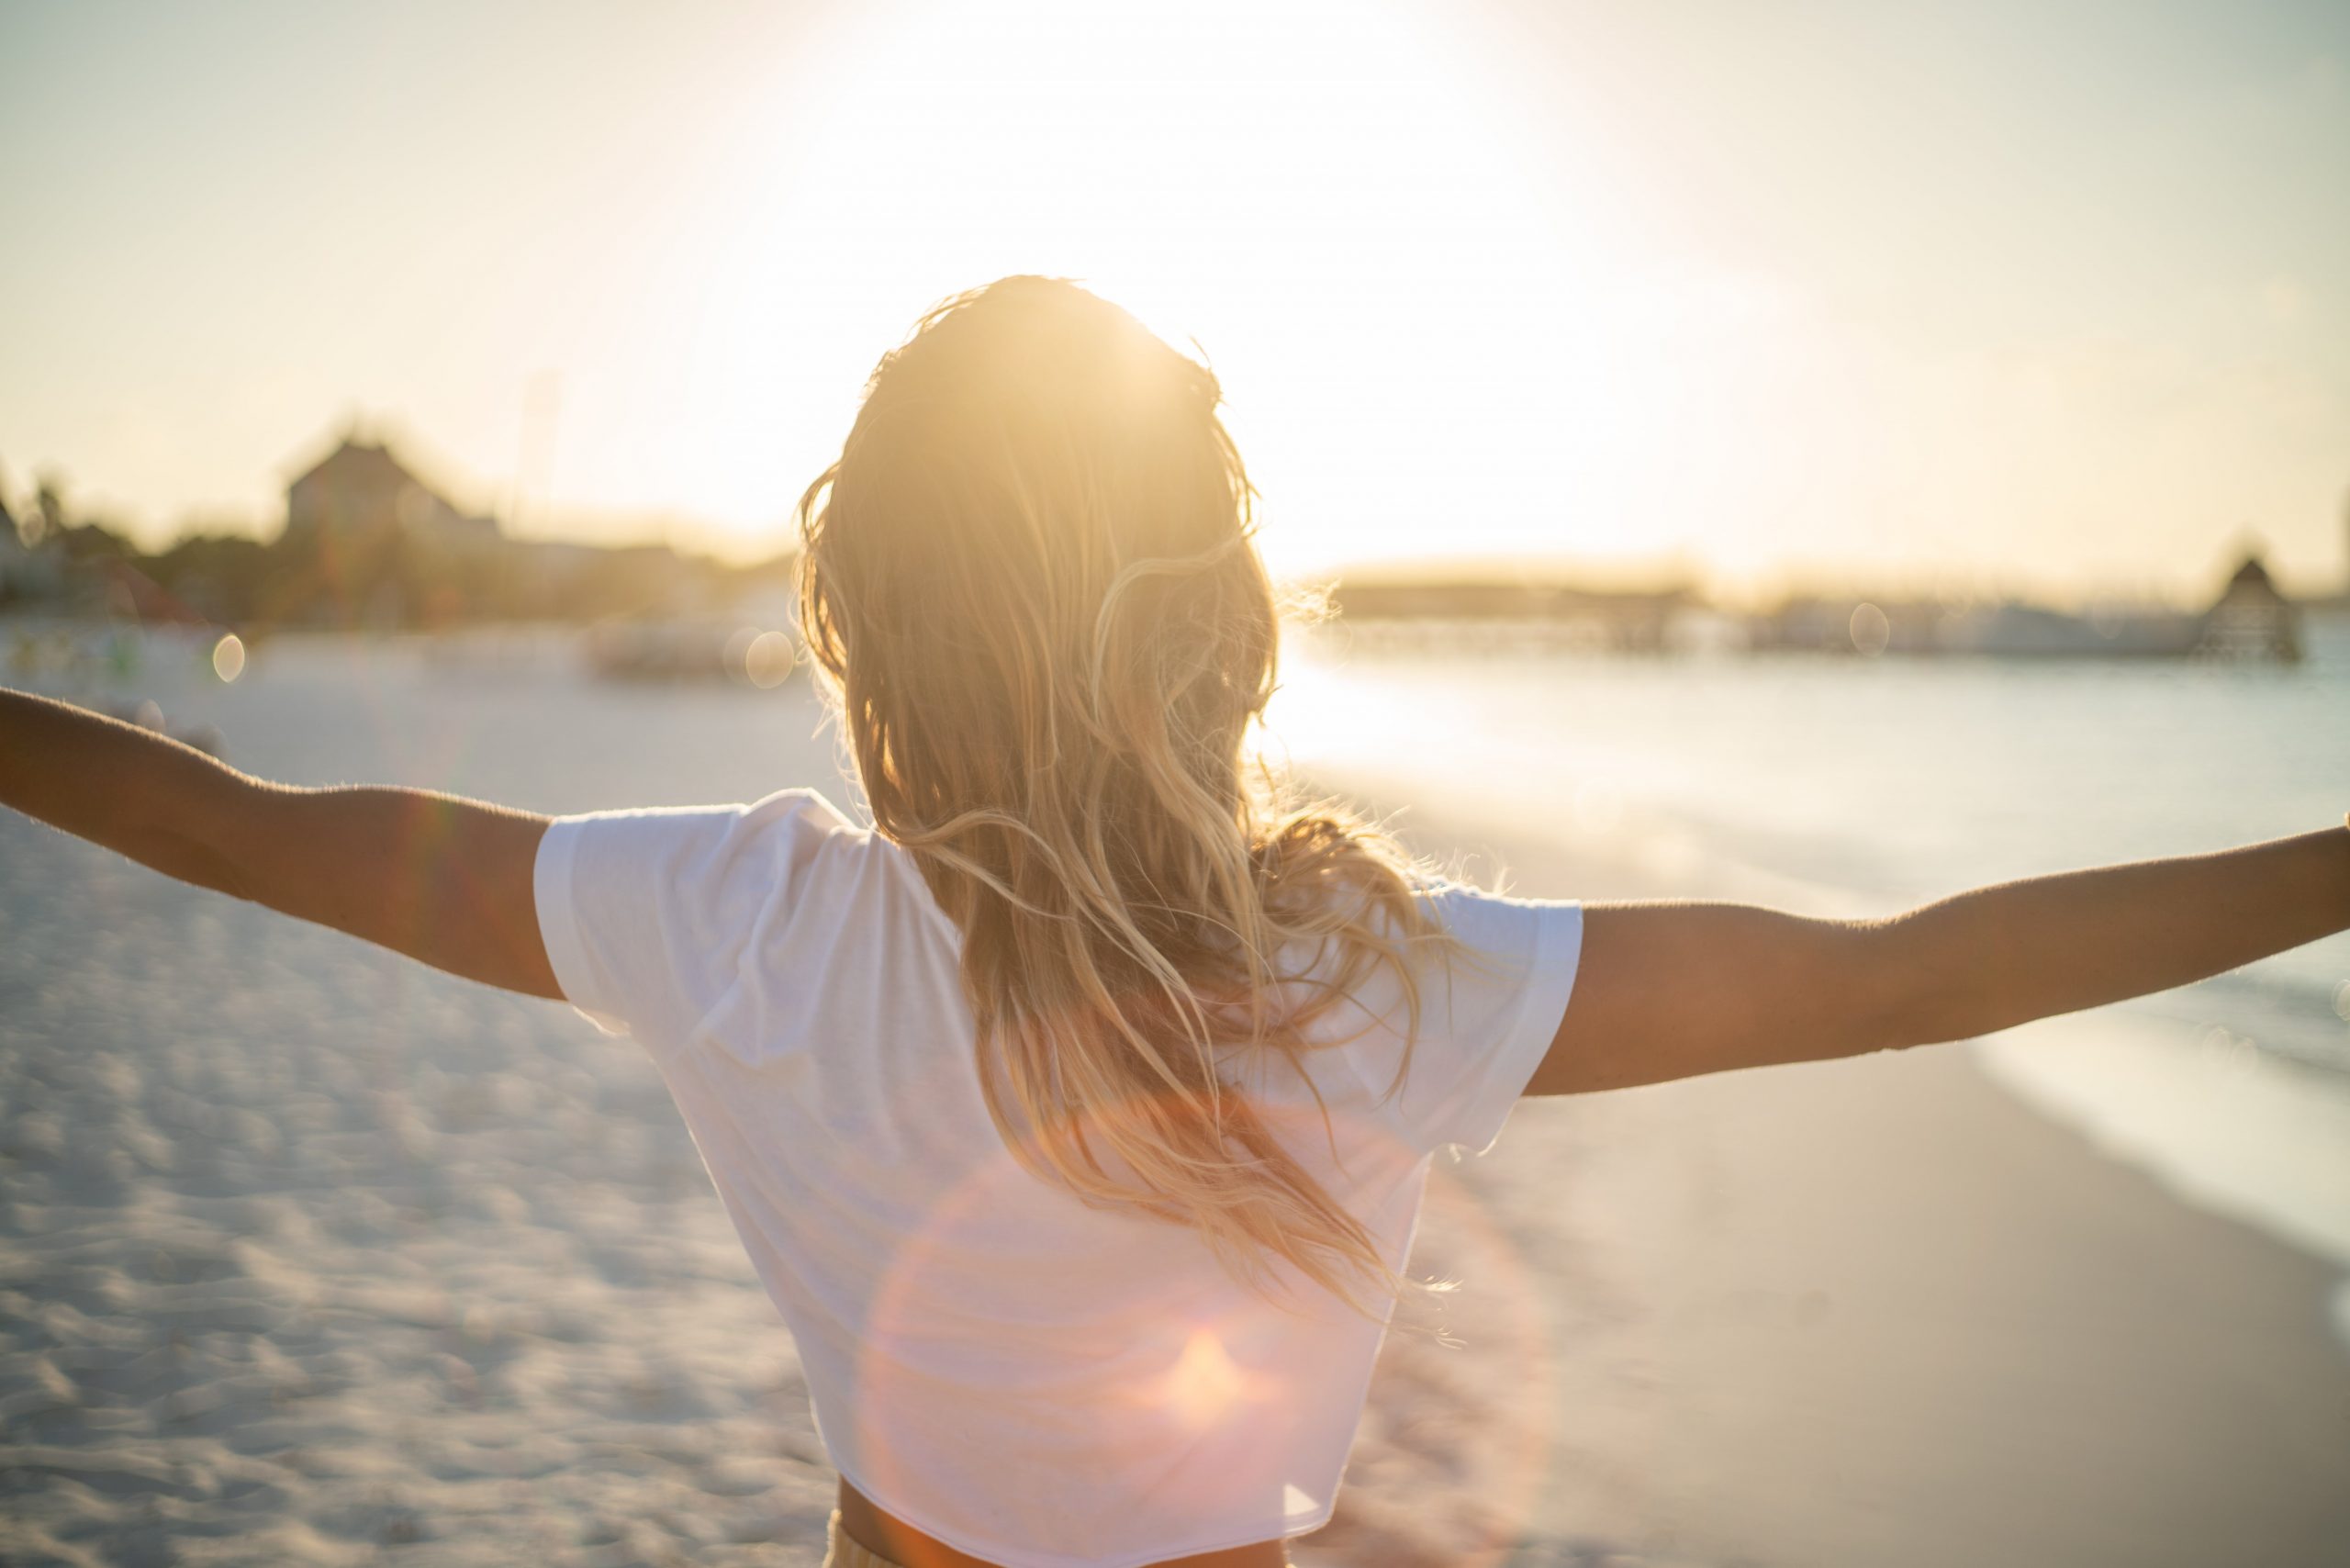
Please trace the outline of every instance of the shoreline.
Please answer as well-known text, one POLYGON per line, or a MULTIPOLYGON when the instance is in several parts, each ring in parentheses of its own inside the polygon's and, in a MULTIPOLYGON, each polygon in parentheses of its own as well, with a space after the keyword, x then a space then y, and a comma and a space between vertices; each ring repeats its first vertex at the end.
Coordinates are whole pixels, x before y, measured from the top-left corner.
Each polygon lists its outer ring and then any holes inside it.
MULTIPOLYGON (((2342 1272, 2331 1260, 2199 1204, 2000 1083, 1975 1042, 1709 1077, 1519 1107, 1494 1152, 1440 1173, 1521 1255, 1518 1284, 1540 1282, 1549 1394, 1528 1396, 1527 1369, 1504 1345, 1473 1342, 1455 1372, 1510 1413, 1509 1431, 1547 1452, 1525 1508, 1526 1551, 1493 1562, 1558 1562, 1539 1549, 1596 1540, 1682 1561, 1842 1565, 2310 1563, 2350 1538, 2350 1361, 2327 1320, 2342 1272)), ((1740 896, 1544 846, 1536 835, 1416 806, 1396 825, 1413 849, 1481 851, 1509 865, 1514 893, 1555 897, 1740 896)), ((1434 1184, 1416 1269, 1447 1249, 1434 1184)), ((1354 778, 1311 777, 1373 810, 1394 804, 1354 778)), ((1504 1267, 1461 1304, 1499 1312, 1504 1267)), ((1428 1358, 1390 1339, 1408 1383, 1428 1358)))

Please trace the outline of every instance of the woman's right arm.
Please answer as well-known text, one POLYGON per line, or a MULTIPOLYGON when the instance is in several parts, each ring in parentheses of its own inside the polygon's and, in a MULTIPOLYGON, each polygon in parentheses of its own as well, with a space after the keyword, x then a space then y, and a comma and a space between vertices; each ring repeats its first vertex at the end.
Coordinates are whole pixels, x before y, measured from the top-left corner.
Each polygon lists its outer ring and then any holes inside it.
POLYGON ((1644 902, 1588 905, 1576 984, 1557 1036, 1526 1092, 1555 1095, 1627 1087, 1741 1068, 1836 1058, 1981 1036, 2020 1024, 2177 987, 2350 928, 2350 825, 2205 855, 2125 864, 1983 887, 1880 921, 1814 920, 1747 905, 1644 902))
POLYGON ((534 897, 535 859, 546 817, 430 791, 388 787, 289 788, 249 777, 168 737, 52 700, 0 689, 0 806, 13 809, 175 878, 362 937, 467 979, 544 998, 560 997, 539 929, 534 897))

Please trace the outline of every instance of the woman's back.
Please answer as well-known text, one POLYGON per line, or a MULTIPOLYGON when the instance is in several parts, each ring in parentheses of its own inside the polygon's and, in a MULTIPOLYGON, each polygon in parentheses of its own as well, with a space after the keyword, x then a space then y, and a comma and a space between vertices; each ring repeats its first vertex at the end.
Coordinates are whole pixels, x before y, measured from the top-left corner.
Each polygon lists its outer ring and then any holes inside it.
MULTIPOLYGON (((628 1026, 657 1060, 767 1288, 795 1335, 824 1443, 846 1479, 893 1515, 973 1556, 1019 1568, 1115 1568, 1302 1533, 1327 1519, 1383 1328, 1271 1259, 1285 1309, 1234 1277, 1193 1230, 1087 1204, 1022 1166, 990 1121, 978 1081, 971 1014, 957 982, 960 939, 903 848, 847 821, 817 793, 795 790, 750 806, 558 819, 542 842, 536 886, 549 954, 566 994, 603 1022, 628 1026)), ((1375 1238, 1390 1268, 1404 1268, 1432 1152, 1448 1143, 1485 1148, 1556 1032, 1575 972, 1581 911, 1446 888, 1427 902, 1472 951, 1429 975, 1411 1072, 1394 1095, 1404 1008, 1386 971, 1325 1019, 1302 1076, 1277 1052, 1230 1055, 1225 1067, 1297 1162, 1375 1238)), ((1301 952, 1293 980, 1309 984, 1320 970, 1301 952)))

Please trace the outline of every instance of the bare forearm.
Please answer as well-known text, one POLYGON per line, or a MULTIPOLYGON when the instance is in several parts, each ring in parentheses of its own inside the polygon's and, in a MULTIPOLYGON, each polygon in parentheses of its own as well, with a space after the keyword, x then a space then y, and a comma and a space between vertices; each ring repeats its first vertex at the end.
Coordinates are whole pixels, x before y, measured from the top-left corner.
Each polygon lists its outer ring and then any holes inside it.
POLYGON ((257 781, 169 737, 59 701, 11 690, 0 690, 0 804, 130 857, 163 873, 198 885, 246 896, 238 871, 207 839, 202 826, 225 815, 237 792, 257 787, 257 781))
POLYGON ((1907 1043, 1954 1040, 2179 986, 2350 928, 2350 828, 2334 828, 2212 854, 2100 868, 1975 890, 1914 911, 1879 928, 1902 970, 1916 977, 1915 1003, 1900 1023, 1907 1043))
POLYGON ((450 972, 539 996, 558 994, 536 925, 532 874, 545 818, 487 803, 399 787, 289 788, 255 779, 163 736, 49 700, 0 690, 0 802, 182 880, 227 893, 386 946, 450 972))

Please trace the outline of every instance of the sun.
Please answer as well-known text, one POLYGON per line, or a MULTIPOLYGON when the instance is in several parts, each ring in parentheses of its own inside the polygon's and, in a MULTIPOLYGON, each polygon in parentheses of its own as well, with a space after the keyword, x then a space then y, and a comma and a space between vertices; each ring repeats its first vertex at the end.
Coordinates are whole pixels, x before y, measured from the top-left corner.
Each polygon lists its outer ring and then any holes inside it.
POLYGON ((764 125, 744 128, 746 154, 712 199, 695 283, 702 303, 689 381, 733 420, 803 442, 799 466, 819 467, 872 363, 931 301, 1009 273, 1074 276, 1209 361, 1225 387, 1230 422, 1267 500, 1264 546, 1276 569, 1415 552, 1462 516, 1565 518, 1556 436, 1575 420, 1576 386, 1542 340, 1561 330, 1558 293, 1595 263, 1473 83, 1474 63, 1435 12, 1377 5, 1294 8, 1227 3, 1099 6, 1029 0, 990 7, 869 6, 822 60, 795 62, 764 125))

